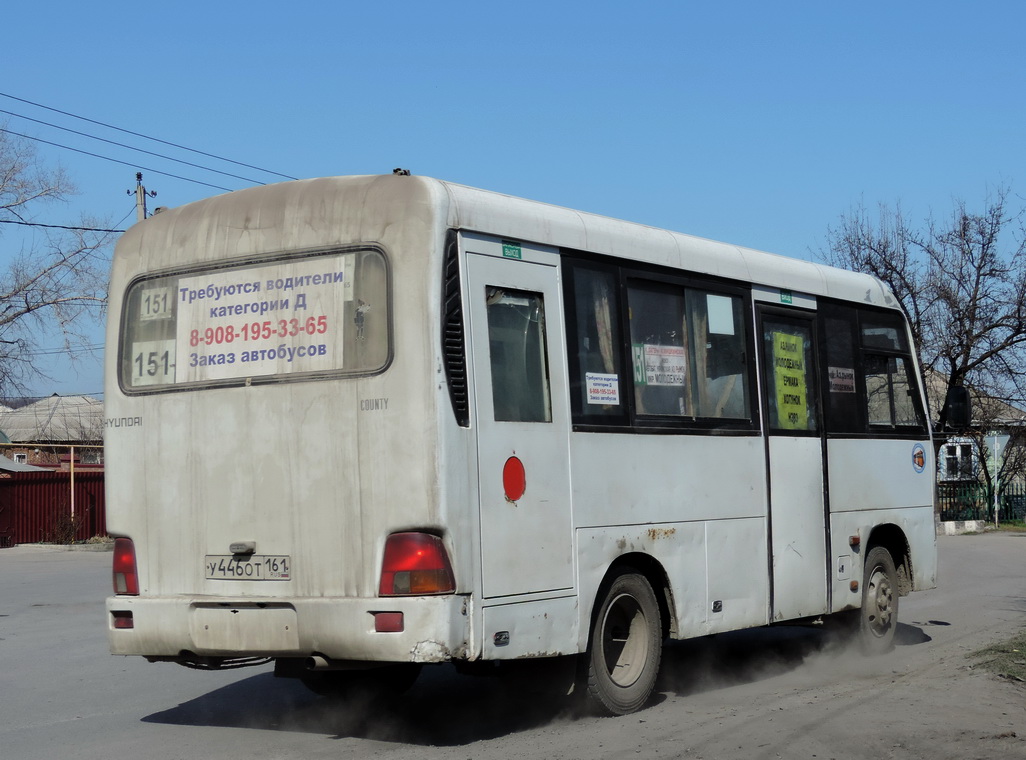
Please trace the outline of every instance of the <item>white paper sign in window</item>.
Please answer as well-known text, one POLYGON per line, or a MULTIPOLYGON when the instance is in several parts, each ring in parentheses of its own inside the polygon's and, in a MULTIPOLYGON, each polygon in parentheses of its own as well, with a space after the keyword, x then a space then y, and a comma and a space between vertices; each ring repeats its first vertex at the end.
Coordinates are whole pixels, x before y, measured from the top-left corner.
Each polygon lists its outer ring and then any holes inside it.
POLYGON ((645 381, 648 386, 684 386, 687 368, 687 360, 684 348, 679 346, 655 345, 643 345, 644 359, 645 381))
MULTIPOLYGON (((346 291, 346 256, 325 260, 317 258, 250 269, 210 273, 181 279, 178 284, 178 317, 176 335, 179 357, 175 379, 177 383, 319 370, 345 367, 344 346, 346 291)), ((364 316, 357 310, 353 319, 364 316)))
POLYGON ((619 390, 619 379, 617 374, 610 374, 587 372, 586 376, 587 398, 588 404, 603 405, 620 405, 619 390))
POLYGON ((121 379, 124 387, 151 390, 166 386, 306 373, 375 371, 387 363, 389 352, 386 261, 378 250, 277 258, 273 261, 143 280, 132 286, 126 295, 122 340, 121 379))

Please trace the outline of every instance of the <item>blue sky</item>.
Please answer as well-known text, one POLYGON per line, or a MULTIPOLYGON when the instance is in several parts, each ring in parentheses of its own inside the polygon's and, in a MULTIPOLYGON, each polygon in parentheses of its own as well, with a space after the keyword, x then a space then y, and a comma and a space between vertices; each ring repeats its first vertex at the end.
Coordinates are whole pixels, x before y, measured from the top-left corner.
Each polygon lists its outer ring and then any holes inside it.
MULTIPOLYGON (((551 2, 251 2, 86 3, 55 0, 4 7, 5 44, 0 51, 0 92, 196 149, 297 177, 388 172, 400 166, 421 174, 804 258, 814 257, 831 225, 855 204, 900 203, 914 218, 946 213, 955 197, 978 207, 994 186, 1011 185, 1017 207, 1026 194, 1025 2, 973 2, 551 2)), ((115 224, 134 220, 132 189, 137 169, 40 144, 40 157, 64 164, 82 191, 69 207, 49 209, 38 221, 69 223, 83 210, 115 224)), ((155 205, 175 206, 222 191, 155 173, 152 168, 235 190, 252 184, 89 140, 8 116, 8 129, 123 160, 142 168, 155 205)), ((276 178, 97 127, 0 96, 3 109, 265 182, 276 178)), ((86 357, 73 366, 59 360, 36 394, 101 391, 100 361, 86 357)), ((12 235, 0 229, 0 267, 11 253, 12 235)))

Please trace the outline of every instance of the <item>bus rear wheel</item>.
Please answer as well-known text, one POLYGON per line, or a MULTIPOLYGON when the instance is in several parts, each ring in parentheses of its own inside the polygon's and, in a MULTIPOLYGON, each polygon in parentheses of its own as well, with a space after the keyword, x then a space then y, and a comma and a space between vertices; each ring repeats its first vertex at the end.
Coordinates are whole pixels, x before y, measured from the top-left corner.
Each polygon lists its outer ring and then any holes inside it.
POLYGON ((588 655, 588 694, 593 705, 608 714, 625 715, 640 709, 650 697, 656 682, 661 658, 662 628, 658 603, 654 591, 645 577, 635 572, 625 571, 614 578, 606 587, 593 622, 588 655))
POLYGON ((864 566, 862 607, 860 612, 858 634, 860 646, 865 654, 874 655, 886 653, 893 648, 898 616, 899 590, 897 573, 891 554, 881 545, 870 550, 866 558, 864 566))

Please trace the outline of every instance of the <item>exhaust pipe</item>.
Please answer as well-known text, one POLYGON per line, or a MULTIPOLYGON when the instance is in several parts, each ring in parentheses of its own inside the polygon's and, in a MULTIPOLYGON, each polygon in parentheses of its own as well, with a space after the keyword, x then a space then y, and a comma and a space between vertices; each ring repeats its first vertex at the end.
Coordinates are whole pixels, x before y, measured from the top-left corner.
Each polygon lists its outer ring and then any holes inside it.
POLYGON ((309 671, 354 671, 369 670, 381 667, 381 663, 368 661, 338 660, 334 660, 326 657, 320 654, 315 654, 306 658, 303 662, 305 669, 309 671))
POLYGON ((328 659, 320 655, 314 655, 306 659, 306 669, 313 671, 334 669, 328 659))

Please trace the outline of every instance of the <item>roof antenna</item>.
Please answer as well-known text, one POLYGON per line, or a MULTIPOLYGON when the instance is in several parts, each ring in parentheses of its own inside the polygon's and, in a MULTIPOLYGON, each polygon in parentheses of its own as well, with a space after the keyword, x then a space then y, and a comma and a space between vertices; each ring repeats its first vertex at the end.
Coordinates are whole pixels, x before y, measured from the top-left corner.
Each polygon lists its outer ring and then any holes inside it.
POLYGON ((410 176, 411 174, 410 170, 406 169, 398 168, 393 169, 393 174, 397 176, 410 176))

